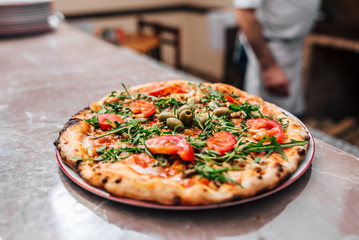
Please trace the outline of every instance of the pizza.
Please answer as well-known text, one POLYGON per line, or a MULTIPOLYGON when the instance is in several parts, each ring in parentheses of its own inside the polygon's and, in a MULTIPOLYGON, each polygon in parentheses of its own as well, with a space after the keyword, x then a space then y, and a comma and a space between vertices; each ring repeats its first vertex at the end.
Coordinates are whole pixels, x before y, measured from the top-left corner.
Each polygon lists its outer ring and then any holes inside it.
POLYGON ((309 136, 307 131, 299 121, 288 116, 279 108, 232 86, 221 83, 194 83, 182 80, 173 80, 164 82, 156 82, 133 87, 128 89, 123 84, 124 90, 114 91, 75 114, 65 125, 54 143, 63 162, 79 174, 88 184, 103 189, 109 193, 117 196, 169 205, 204 205, 222 203, 251 197, 275 188, 293 174, 307 153, 309 136))

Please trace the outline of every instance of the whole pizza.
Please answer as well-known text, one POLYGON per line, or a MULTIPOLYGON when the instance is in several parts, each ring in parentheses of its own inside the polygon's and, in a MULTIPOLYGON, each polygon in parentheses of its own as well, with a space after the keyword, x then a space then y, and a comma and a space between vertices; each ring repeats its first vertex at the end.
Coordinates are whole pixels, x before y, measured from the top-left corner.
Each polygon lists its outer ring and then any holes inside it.
POLYGON ((204 205, 224 202, 251 197, 274 188, 287 179, 296 169, 307 153, 309 136, 307 132, 300 122, 289 117, 273 104, 265 102, 260 98, 249 94, 232 86, 220 83, 193 83, 182 80, 152 83, 112 92, 99 101, 93 103, 73 116, 64 126, 55 142, 62 161, 73 169, 89 184, 103 189, 113 195, 167 205, 204 205))

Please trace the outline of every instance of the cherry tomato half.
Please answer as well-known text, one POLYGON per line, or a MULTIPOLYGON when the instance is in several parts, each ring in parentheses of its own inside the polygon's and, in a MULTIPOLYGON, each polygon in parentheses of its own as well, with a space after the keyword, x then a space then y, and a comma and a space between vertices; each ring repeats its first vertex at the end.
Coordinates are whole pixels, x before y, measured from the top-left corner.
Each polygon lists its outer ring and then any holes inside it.
POLYGON ((105 120, 107 120, 113 123, 116 121, 121 122, 119 123, 124 124, 124 122, 120 116, 116 114, 101 114, 97 116, 98 121, 100 125, 100 128, 105 131, 110 129, 114 127, 105 120))
POLYGON ((259 140, 266 136, 270 137, 272 136, 276 137, 276 140, 280 143, 282 142, 283 138, 283 129, 281 125, 277 122, 273 120, 265 118, 255 118, 247 120, 247 126, 250 127, 248 130, 249 133, 253 134, 253 138, 256 140, 259 140))
POLYGON ((166 135, 162 136, 156 137, 146 140, 145 143, 147 147, 151 152, 151 153, 158 154, 178 154, 181 159, 185 161, 193 161, 194 159, 194 153, 192 148, 188 142, 183 137, 175 135, 166 135))
POLYGON ((229 102, 234 104, 241 105, 242 103, 238 100, 227 94, 224 94, 224 96, 229 102))
POLYGON ((222 155, 232 150, 237 142, 234 135, 226 131, 221 131, 214 134, 214 137, 208 139, 207 142, 207 147, 211 150, 217 151, 218 152, 222 155))
POLYGON ((137 113, 141 113, 145 116, 143 117, 148 117, 152 115, 156 112, 156 107, 152 104, 148 102, 139 100, 138 100, 131 103, 130 110, 131 112, 137 114, 137 113))
POLYGON ((157 97, 162 96, 167 96, 171 94, 184 93, 188 92, 184 89, 178 86, 174 85, 175 86, 164 86, 153 89, 148 92, 148 95, 157 97))

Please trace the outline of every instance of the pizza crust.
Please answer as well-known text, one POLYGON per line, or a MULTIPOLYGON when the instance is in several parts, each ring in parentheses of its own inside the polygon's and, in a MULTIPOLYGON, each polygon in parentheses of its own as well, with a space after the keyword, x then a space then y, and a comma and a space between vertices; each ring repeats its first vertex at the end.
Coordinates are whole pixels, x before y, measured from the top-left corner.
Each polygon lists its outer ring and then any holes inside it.
MULTIPOLYGON (((140 173, 124 161, 122 162, 96 164, 92 161, 70 160, 74 157, 88 158, 89 155, 85 140, 92 127, 83 120, 91 115, 91 109, 95 109, 106 101, 112 100, 105 96, 104 98, 74 115, 65 125, 61 131, 58 139, 55 143, 60 154, 62 161, 73 169, 89 184, 101 188, 114 195, 136 199, 155 202, 167 205, 202 205, 227 202, 236 199, 247 198, 274 188, 287 179, 297 169, 298 165, 304 158, 309 145, 300 146, 284 149, 288 161, 284 160, 278 153, 274 153, 264 160, 265 169, 261 168, 261 164, 253 165, 242 171, 228 171, 230 176, 241 184, 240 186, 231 183, 221 184, 217 186, 203 184, 198 180, 192 187, 184 187, 182 179, 183 173, 179 172, 167 177, 161 177, 155 173, 149 174, 140 173)), ((214 84, 204 83, 210 85, 214 90, 239 95, 244 99, 262 104, 263 111, 269 112, 278 117, 287 117, 279 108, 272 104, 266 103, 258 97, 252 96, 230 85, 219 83, 214 84)), ((286 132, 286 139, 308 140, 309 136, 304 127, 295 119, 288 118, 289 122, 286 132)), ((161 83, 155 83, 138 86, 130 89, 132 93, 164 84, 187 85, 187 81, 178 80, 161 83)), ((196 94, 190 92, 186 95, 196 94)))

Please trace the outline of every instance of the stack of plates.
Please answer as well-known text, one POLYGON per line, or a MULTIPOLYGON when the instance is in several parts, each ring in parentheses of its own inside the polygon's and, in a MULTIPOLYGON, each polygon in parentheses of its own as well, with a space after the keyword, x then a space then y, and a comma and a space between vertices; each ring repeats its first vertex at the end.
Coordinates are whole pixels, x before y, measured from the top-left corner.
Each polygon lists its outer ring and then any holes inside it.
POLYGON ((53 16, 52 5, 52 1, 46 0, 26 0, 8 1, 0 1, 0 37, 4 37, 26 35, 43 32, 50 31, 54 27, 52 18, 53 16))

